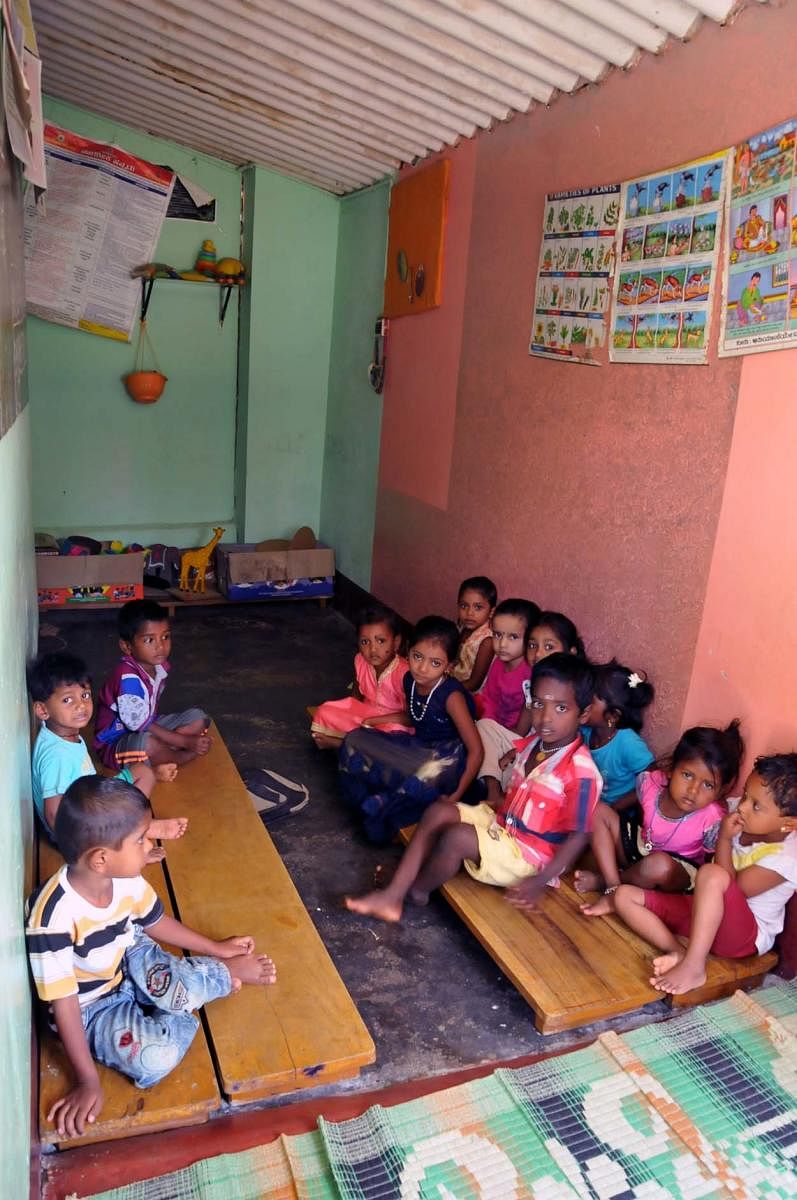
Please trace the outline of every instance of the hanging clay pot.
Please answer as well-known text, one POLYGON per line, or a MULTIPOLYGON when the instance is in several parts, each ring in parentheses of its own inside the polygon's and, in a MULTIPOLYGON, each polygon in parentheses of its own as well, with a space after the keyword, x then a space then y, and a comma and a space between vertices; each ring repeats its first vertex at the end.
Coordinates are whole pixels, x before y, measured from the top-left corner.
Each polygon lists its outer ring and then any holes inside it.
POLYGON ((159 365, 148 332, 146 319, 141 319, 139 325, 139 335, 133 372, 126 375, 123 379, 127 392, 134 401, 143 404, 155 403, 163 393, 167 378, 159 369, 159 365), (145 348, 149 349, 149 354, 154 364, 153 369, 144 369, 145 348))
POLYGON ((126 375, 123 379, 127 392, 134 401, 143 404, 150 404, 156 402, 162 394, 168 378, 158 370, 137 370, 126 375))

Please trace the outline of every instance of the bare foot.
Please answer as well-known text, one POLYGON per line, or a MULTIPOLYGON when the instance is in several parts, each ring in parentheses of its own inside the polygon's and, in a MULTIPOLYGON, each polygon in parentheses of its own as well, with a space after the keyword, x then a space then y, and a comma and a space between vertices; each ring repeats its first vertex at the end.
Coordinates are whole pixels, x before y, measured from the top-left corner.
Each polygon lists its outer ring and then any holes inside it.
POLYGON ((413 888, 408 893, 406 899, 414 906, 424 907, 428 905, 430 897, 428 892, 419 891, 413 888))
POLYGON ((186 831, 188 824, 188 819, 184 817, 172 818, 174 819, 153 820, 150 825, 148 832, 148 836, 162 840, 173 840, 182 837, 186 831))
POLYGON ((154 769, 154 773, 157 781, 162 782, 172 782, 176 778, 178 771, 178 767, 176 763, 166 763, 158 765, 154 769))
POLYGON ((212 745, 212 738, 205 732, 196 736, 194 742, 194 749, 197 756, 203 756, 208 753, 212 745))
POLYGON ((679 963, 685 955, 685 951, 681 950, 661 955, 654 958, 652 963, 654 976, 659 976, 665 974, 679 963))
POLYGON ((342 739, 337 738, 318 732, 312 732, 311 736, 316 745, 320 749, 340 749, 342 739))
POLYGON ((386 891, 373 891, 361 897, 345 897, 344 904, 347 909, 360 915, 372 916, 387 922, 395 923, 401 920, 403 909, 402 902, 391 901, 386 891))
POLYGON ((230 971, 234 991, 239 990, 242 984, 264 985, 275 983, 277 975, 275 963, 266 955, 245 954, 223 960, 230 971))
POLYGON ((705 964, 690 964, 685 957, 675 954, 662 957, 654 961, 654 968, 656 972, 650 980, 651 985, 658 990, 671 994, 683 994, 702 986, 706 980, 705 964), (656 970, 657 964, 661 962, 666 958, 674 958, 678 960, 670 969, 664 969, 656 970))
POLYGON ((598 873, 586 870, 576 870, 574 878, 575 879, 574 886, 576 891, 580 893, 593 892, 601 892, 604 886, 604 882, 602 877, 598 873))
POLYGON ((161 847, 153 847, 149 852, 146 859, 146 863, 150 864, 162 861, 166 856, 165 850, 161 847))
POLYGON ((609 915, 615 911, 614 900, 613 894, 608 895, 602 895, 599 900, 593 903, 580 906, 580 910, 585 916, 592 917, 609 915))

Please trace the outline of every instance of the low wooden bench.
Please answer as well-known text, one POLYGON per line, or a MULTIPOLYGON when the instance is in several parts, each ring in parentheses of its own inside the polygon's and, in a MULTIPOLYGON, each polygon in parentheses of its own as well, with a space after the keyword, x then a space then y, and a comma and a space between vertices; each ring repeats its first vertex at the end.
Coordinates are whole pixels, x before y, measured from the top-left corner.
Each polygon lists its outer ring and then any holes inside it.
POLYGON ((257 950, 270 954, 277 966, 277 984, 266 987, 244 987, 239 994, 206 1006, 204 1014, 223 1093, 233 1105, 350 1077, 375 1060, 375 1046, 253 805, 217 729, 212 727, 213 744, 209 755, 182 768, 175 783, 158 785, 151 800, 156 817, 188 816, 190 825, 184 838, 167 844, 166 870, 180 921, 216 939, 244 933, 254 936, 257 950))
MULTIPOLYGON (((444 897, 534 1010, 536 1030, 544 1034, 556 1033, 641 1008, 654 1000, 668 999, 675 1006, 689 1006, 731 994, 737 989, 757 986, 778 962, 775 953, 741 959, 709 958, 706 985, 681 996, 667 997, 649 984, 653 950, 614 916, 588 919, 578 909, 585 900, 565 877, 558 889, 547 888, 538 912, 526 913, 506 903, 503 890, 481 884, 462 871, 440 889, 444 897)), ((402 840, 408 842, 412 829, 401 831, 402 840)))
MULTIPOLYGON (((42 1144, 59 1144, 63 1148, 106 1141, 183 1126, 204 1123, 222 1102, 204 1030, 200 1028, 194 1041, 179 1067, 156 1086, 143 1090, 115 1071, 100 1066, 99 1071, 104 1097, 103 1107, 95 1123, 87 1127, 83 1136, 71 1138, 59 1136, 46 1116, 54 1102, 65 1094, 72 1085, 72 1074, 60 1042, 42 1019, 39 1046, 39 1128, 42 1144)), ((43 882, 62 866, 63 860, 52 846, 41 839, 38 852, 38 879, 43 882)), ((163 871, 159 864, 146 869, 145 875, 158 894, 168 915, 172 912, 163 871)))

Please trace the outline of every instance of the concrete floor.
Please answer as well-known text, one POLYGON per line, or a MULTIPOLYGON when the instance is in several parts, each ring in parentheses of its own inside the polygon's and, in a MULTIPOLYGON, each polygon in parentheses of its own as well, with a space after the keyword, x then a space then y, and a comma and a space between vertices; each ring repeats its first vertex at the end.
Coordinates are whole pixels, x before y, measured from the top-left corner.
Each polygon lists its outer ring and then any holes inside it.
MULTIPOLYGON (((375 849, 364 840, 337 797, 335 754, 317 750, 309 737, 305 706, 343 694, 352 676, 354 630, 336 611, 307 602, 178 610, 173 626, 173 670, 164 701, 164 712, 199 704, 212 714, 239 769, 266 767, 308 786, 311 800, 303 811, 273 823, 268 829, 377 1046, 377 1062, 357 1079, 329 1086, 332 1093, 385 1087, 398 1082, 446 1073, 468 1066, 551 1051, 594 1037, 606 1028, 621 1030, 669 1015, 663 1002, 654 1003, 637 1013, 566 1034, 543 1037, 534 1030, 532 1011, 445 903, 435 899, 427 909, 409 909, 400 927, 353 917, 340 907, 341 895, 368 887, 378 864, 391 873, 401 848, 375 849)), ((41 649, 67 647, 87 660, 96 689, 119 654, 114 612, 50 613, 42 619, 41 649)))

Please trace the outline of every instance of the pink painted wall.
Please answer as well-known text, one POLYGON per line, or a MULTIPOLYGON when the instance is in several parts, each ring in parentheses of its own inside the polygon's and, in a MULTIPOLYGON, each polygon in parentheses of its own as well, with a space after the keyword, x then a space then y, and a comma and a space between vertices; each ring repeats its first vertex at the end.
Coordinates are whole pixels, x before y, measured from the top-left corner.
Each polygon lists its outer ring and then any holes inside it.
MULTIPOLYGON (((444 509, 447 503, 456 416, 457 396, 476 155, 476 142, 465 143, 454 155, 450 151, 437 157, 457 158, 451 173, 445 243, 445 265, 442 306, 426 313, 392 320, 389 334, 380 452, 380 486, 412 496, 423 503, 444 509)), ((405 172, 405 176, 423 169, 424 165, 405 172)), ((387 271, 394 271, 394 263, 387 263, 387 271)))
MULTIPOLYGON (((645 668, 658 687, 658 702, 648 730, 656 747, 664 747, 677 733, 684 714, 730 452, 741 360, 713 360, 705 367, 604 365, 599 370, 532 360, 527 351, 545 191, 618 181, 713 151, 788 115, 794 107, 782 82, 791 76, 797 7, 791 1, 782 8, 754 5, 726 29, 708 23, 689 45, 674 44, 658 59, 646 55, 634 70, 512 121, 477 139, 459 363, 442 362, 436 338, 413 317, 393 324, 391 378, 385 404, 384 466, 378 494, 372 590, 412 619, 431 609, 453 612, 458 580, 477 571, 493 575, 502 594, 524 594, 574 617, 595 657, 616 653, 635 668, 645 668), (438 433, 433 401, 457 388, 451 472, 446 438, 438 433), (402 442, 417 454, 396 455, 387 438, 400 422, 402 442), (418 403, 418 381, 437 381, 418 403)), ((452 153, 453 179, 468 178, 471 146, 452 153)), ((452 339, 456 310, 448 313, 447 336, 452 339)), ((459 268, 449 255, 446 272, 459 268)))
POLYGON ((751 356, 743 360, 735 426, 726 483, 684 719, 688 723, 725 723, 735 716, 741 717, 748 746, 748 766, 755 754, 797 749, 797 707, 795 703, 795 671, 797 667, 797 622, 794 617, 797 594, 797 538, 794 531, 794 450, 797 445, 797 406, 795 402, 797 350, 751 356))

